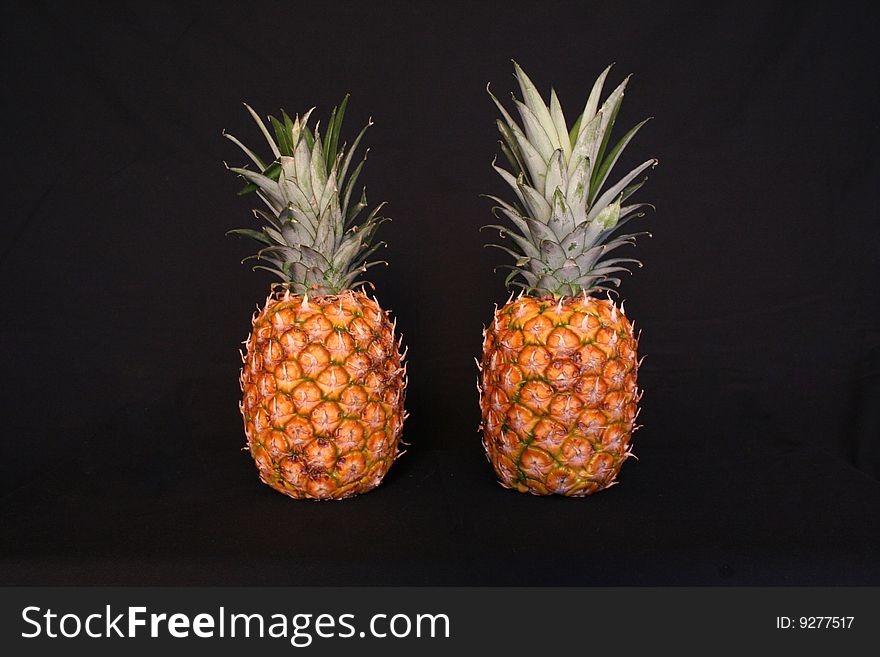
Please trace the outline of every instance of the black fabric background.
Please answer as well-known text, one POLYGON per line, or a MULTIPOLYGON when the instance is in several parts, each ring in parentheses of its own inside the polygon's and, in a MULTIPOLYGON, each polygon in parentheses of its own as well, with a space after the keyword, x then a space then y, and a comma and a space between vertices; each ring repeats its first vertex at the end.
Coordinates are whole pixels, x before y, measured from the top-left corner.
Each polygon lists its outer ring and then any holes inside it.
POLYGON ((874 43, 880 12, 852 3, 733 4, 628 2, 451 4, 290 2, 52 4, 32 1, 2 8, 4 220, 0 224, 0 297, 3 355, 0 583, 227 584, 880 584, 880 296, 877 282, 878 56, 874 43), (646 265, 622 285, 628 313, 642 329, 643 425, 617 487, 587 499, 536 498, 498 487, 480 446, 474 361, 493 303, 505 301, 501 253, 484 249, 490 204, 480 193, 506 193, 489 164, 496 151, 495 112, 483 88, 489 80, 500 97, 514 88, 509 58, 518 59, 545 94, 554 83, 569 117, 581 109, 594 77, 615 60, 609 85, 634 72, 617 126, 652 116, 620 166, 661 158, 639 199, 657 204, 638 251, 646 265), (224 231, 249 224, 251 199, 236 198, 238 183, 222 166, 243 158, 220 134, 224 127, 251 145, 261 141, 241 101, 265 113, 318 106, 322 116, 349 90, 348 135, 373 115, 365 180, 372 201, 389 199, 388 268, 373 276, 381 302, 396 315, 410 349, 408 450, 376 492, 343 503, 296 503, 260 484, 244 444, 238 409, 238 347, 271 279, 238 264, 252 247, 224 231))

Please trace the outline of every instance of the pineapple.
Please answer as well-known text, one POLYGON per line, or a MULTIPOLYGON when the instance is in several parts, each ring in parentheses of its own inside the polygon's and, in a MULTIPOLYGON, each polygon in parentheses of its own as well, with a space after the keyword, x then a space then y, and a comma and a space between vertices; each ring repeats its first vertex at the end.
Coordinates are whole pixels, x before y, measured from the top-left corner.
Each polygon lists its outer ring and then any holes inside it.
POLYGON ((621 282, 616 276, 638 260, 610 256, 618 247, 633 244, 638 234, 617 234, 618 229, 649 206, 625 203, 644 183, 643 173, 658 162, 651 158, 606 188, 607 179, 624 148, 646 121, 639 123, 609 149, 609 137, 624 94, 628 77, 598 106, 608 68, 597 78, 581 115, 569 129, 555 91, 551 90, 549 107, 523 70, 514 62, 515 74, 524 100, 512 98, 522 122, 521 127, 489 90, 503 118, 496 121, 502 138, 500 144, 511 170, 492 165, 514 192, 514 203, 490 196, 513 227, 491 226, 513 241, 512 247, 493 244, 516 258, 506 284, 521 287, 520 295, 496 311, 484 337, 479 383, 484 448, 503 486, 538 495, 584 496, 612 486, 624 460, 631 456, 630 445, 641 394, 637 386, 637 336, 623 309, 609 295, 621 282))
POLYGON ((398 453, 403 422, 406 376, 400 339, 395 340, 395 326, 374 298, 367 297, 357 279, 375 263, 367 260, 383 242, 373 243, 374 234, 384 219, 378 216, 381 204, 358 221, 367 204, 365 193, 351 197, 364 157, 347 178, 356 148, 370 123, 361 130, 348 152, 338 141, 348 96, 331 114, 322 140, 318 126, 308 127, 311 111, 292 119, 282 111, 282 120, 269 116, 272 133, 252 108, 247 107, 269 144, 273 159, 265 161, 230 134, 224 135, 242 149, 257 169, 230 168, 247 182, 241 193, 255 192, 267 209, 253 211, 263 224, 260 230, 240 229, 229 232, 255 239, 262 247, 250 258, 282 280, 273 286, 263 307, 254 314, 240 378, 243 399, 240 405, 249 449, 263 482, 294 499, 341 499, 371 490, 381 482, 398 453))

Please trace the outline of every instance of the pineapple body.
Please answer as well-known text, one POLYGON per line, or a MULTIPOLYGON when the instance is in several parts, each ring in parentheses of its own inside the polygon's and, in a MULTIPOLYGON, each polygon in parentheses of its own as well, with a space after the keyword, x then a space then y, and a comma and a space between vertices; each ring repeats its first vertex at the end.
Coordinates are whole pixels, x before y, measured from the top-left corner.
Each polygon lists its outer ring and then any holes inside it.
POLYGON ((485 331, 481 367, 481 401, 483 441, 488 457, 503 486, 522 492, 544 495, 586 496, 612 485, 624 460, 630 456, 629 446, 637 413, 637 341, 632 326, 621 309, 610 300, 591 297, 537 298, 522 296, 496 311, 492 325, 485 331))
POLYGON ((271 294, 262 310, 255 315, 241 374, 242 401, 241 406, 248 446, 264 483, 291 497, 322 500, 344 498, 374 489, 382 480, 397 455, 404 417, 405 370, 390 320, 376 302, 360 292, 348 291, 335 295, 303 297, 284 290, 271 294))

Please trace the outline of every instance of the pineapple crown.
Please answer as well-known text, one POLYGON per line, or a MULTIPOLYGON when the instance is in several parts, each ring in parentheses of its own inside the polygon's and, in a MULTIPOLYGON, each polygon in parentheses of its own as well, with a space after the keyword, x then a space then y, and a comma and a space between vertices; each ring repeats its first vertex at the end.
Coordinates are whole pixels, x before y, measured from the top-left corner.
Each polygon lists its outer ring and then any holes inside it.
POLYGON ((632 128, 608 151, 609 137, 621 104, 628 77, 611 93, 599 108, 599 101, 610 66, 595 81, 583 112, 569 129, 555 91, 551 89, 549 107, 518 63, 513 62, 523 101, 511 96, 522 121, 522 128, 486 86, 503 118, 496 121, 501 137, 500 145, 512 171, 491 164, 513 190, 519 203, 510 204, 494 196, 487 196, 498 204, 493 210, 496 215, 499 210, 511 221, 515 229, 494 225, 484 227, 498 229, 502 238, 509 235, 515 248, 490 243, 516 258, 505 283, 523 288, 529 294, 558 297, 609 291, 620 285, 620 279, 613 274, 629 270, 629 265, 642 263, 632 258, 609 258, 609 254, 622 245, 633 244, 640 233, 620 235, 616 231, 631 219, 644 216, 645 203, 623 205, 646 181, 635 179, 658 162, 650 158, 603 191, 612 169, 626 146, 648 119, 632 128))
POLYGON ((235 229, 227 233, 249 237, 264 245, 257 253, 244 259, 260 261, 254 268, 273 272, 294 294, 315 295, 337 294, 365 282, 354 282, 367 268, 385 261, 368 262, 369 256, 386 243, 372 241, 378 226, 388 219, 377 216, 384 203, 372 209, 362 221, 357 220, 367 204, 364 188, 356 202, 351 202, 353 189, 366 160, 366 153, 347 178, 356 149, 371 121, 360 131, 347 153, 344 144, 339 145, 339 137, 349 95, 331 113, 323 140, 319 132, 319 123, 312 131, 307 124, 314 108, 292 119, 282 109, 281 120, 268 116, 274 137, 254 109, 245 104, 270 146, 273 159, 265 161, 232 135, 224 132, 224 136, 241 148, 258 170, 233 167, 228 169, 245 179, 247 184, 238 194, 256 193, 269 210, 254 209, 255 216, 265 223, 259 230, 235 229))

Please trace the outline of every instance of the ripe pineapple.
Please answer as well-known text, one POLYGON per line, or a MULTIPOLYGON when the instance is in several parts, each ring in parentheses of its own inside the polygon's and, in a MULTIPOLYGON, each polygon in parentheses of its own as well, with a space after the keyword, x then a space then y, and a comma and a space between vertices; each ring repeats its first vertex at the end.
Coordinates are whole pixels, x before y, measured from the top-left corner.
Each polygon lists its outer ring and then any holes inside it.
POLYGON ((255 239, 263 247, 249 259, 258 260, 255 269, 266 269, 282 279, 272 289, 264 305, 252 318, 253 329, 247 340, 240 380, 243 398, 240 405, 248 446, 264 483, 293 498, 340 499, 371 490, 380 483, 397 455, 404 418, 405 367, 392 322, 376 302, 359 289, 358 277, 376 262, 366 261, 383 242, 371 242, 383 218, 377 216, 382 204, 357 221, 367 204, 364 190, 352 204, 352 191, 365 159, 360 161, 346 181, 354 153, 368 125, 363 128, 348 151, 338 142, 348 97, 331 114, 324 137, 307 125, 311 111, 292 119, 282 111, 282 121, 269 117, 274 137, 254 110, 247 107, 269 144, 274 158, 267 163, 230 134, 224 135, 240 147, 258 169, 230 168, 248 182, 242 193, 256 192, 269 211, 254 210, 264 224, 260 230, 240 229, 229 232, 255 239))
POLYGON ((494 244, 517 259, 506 282, 523 288, 521 295, 496 311, 484 337, 480 380, 483 444, 503 486, 539 495, 585 496, 611 486, 624 460, 632 455, 629 447, 641 394, 637 387, 637 338, 622 306, 612 300, 609 292, 621 282, 614 275, 639 261, 608 255, 620 246, 633 244, 638 234, 619 235, 615 232, 629 220, 641 216, 646 204, 623 204, 645 181, 636 179, 657 161, 650 158, 603 192, 609 173, 626 146, 645 121, 638 124, 607 152, 609 137, 628 79, 623 81, 599 108, 599 101, 610 66, 595 81, 584 111, 569 129, 554 90, 548 107, 527 75, 514 63, 523 101, 512 98, 522 120, 522 128, 489 91, 503 118, 496 122, 502 137, 500 144, 512 171, 492 165, 515 192, 514 204, 489 196, 514 227, 491 226, 513 241, 513 248, 494 244))

